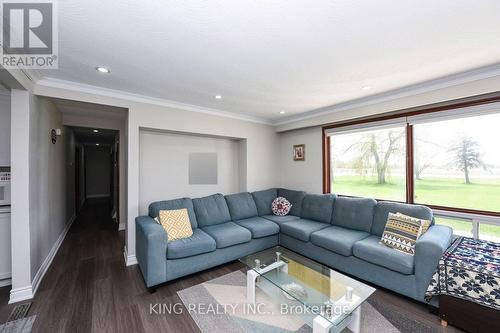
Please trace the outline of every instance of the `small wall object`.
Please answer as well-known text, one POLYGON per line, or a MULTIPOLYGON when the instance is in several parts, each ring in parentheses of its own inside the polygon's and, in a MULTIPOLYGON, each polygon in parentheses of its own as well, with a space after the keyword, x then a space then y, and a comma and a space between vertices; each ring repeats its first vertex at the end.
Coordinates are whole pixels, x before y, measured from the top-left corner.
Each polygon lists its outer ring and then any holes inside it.
POLYGON ((296 161, 305 161, 305 144, 300 144, 298 145, 294 145, 293 148, 293 160, 296 161))
POLYGON ((207 185, 212 184, 214 185, 218 183, 218 178, 217 153, 189 153, 189 185, 207 185))
POLYGON ((62 132, 61 129, 52 129, 51 132, 51 140, 52 144, 56 144, 57 140, 58 135, 59 136, 61 136, 62 132))

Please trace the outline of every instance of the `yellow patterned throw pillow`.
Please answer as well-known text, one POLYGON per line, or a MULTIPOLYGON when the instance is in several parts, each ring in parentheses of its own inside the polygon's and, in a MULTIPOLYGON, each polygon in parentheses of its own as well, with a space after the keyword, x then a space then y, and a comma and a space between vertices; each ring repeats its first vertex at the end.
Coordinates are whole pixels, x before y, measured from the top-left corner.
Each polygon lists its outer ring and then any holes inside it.
POLYGON ((188 213, 188 211, 185 207, 184 209, 168 210, 161 210, 159 213, 159 222, 163 227, 167 233, 168 241, 171 241, 191 237, 193 233, 188 213))
POLYGON ((430 221, 414 218, 400 213, 392 214, 394 213, 389 213, 387 222, 380 243, 407 254, 414 255, 415 253, 415 246, 416 242, 423 232, 424 226, 430 225, 430 221))

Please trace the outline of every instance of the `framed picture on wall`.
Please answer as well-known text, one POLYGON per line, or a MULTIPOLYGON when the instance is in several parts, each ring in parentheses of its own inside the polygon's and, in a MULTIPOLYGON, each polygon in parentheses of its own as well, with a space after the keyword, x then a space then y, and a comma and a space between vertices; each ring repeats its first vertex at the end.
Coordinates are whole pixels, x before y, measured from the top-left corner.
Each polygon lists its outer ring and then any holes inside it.
POLYGON ((293 160, 296 161, 305 161, 305 144, 300 144, 298 145, 294 145, 293 148, 293 160))

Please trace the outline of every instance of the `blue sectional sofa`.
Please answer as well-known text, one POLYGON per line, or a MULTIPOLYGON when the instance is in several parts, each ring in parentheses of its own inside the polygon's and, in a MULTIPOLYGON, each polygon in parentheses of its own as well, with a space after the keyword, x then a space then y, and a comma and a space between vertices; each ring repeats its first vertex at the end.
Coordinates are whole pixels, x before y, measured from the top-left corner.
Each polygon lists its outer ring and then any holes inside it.
POLYGON ((432 211, 424 206, 381 201, 363 198, 338 197, 334 195, 318 195, 280 188, 254 192, 228 195, 216 194, 206 197, 193 199, 185 198, 152 203, 149 207, 149 215, 136 217, 136 246, 137 258, 147 287, 152 288, 165 282, 237 259, 273 246, 280 245, 338 270, 423 302, 425 292, 442 254, 452 241, 452 231, 449 227, 433 224, 417 242, 415 255, 411 256, 379 244, 389 212, 404 214, 433 221, 432 211), (194 234, 185 239, 168 242, 167 235, 162 226, 155 222, 160 210, 187 208, 194 234), (274 216, 271 209, 271 203, 278 196, 283 196, 291 202, 292 206, 289 216, 274 216))

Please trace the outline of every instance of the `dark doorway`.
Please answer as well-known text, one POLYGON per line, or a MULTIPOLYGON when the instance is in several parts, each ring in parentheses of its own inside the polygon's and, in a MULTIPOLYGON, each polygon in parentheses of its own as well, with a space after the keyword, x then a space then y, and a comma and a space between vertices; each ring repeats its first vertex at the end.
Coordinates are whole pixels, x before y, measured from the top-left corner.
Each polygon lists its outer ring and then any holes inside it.
POLYGON ((83 205, 84 201, 84 196, 85 192, 83 179, 82 174, 83 176, 83 148, 78 144, 75 148, 75 204, 77 215, 83 205))
POLYGON ((70 127, 75 136, 75 201, 78 212, 83 207, 84 203, 93 203, 98 202, 107 204, 101 206, 102 209, 109 209, 108 215, 114 222, 117 228, 119 224, 119 166, 119 153, 118 149, 119 143, 119 131, 99 128, 75 127, 70 127))

